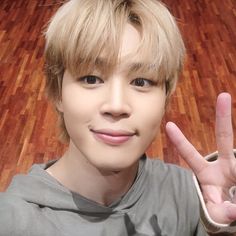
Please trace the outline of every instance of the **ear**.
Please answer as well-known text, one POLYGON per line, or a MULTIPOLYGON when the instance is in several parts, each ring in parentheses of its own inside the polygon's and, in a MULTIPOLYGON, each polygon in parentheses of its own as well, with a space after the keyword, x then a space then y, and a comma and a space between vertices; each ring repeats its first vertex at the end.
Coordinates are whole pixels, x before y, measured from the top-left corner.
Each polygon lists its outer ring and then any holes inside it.
POLYGON ((58 111, 62 113, 64 112, 63 107, 62 101, 60 100, 55 103, 56 109, 58 111))

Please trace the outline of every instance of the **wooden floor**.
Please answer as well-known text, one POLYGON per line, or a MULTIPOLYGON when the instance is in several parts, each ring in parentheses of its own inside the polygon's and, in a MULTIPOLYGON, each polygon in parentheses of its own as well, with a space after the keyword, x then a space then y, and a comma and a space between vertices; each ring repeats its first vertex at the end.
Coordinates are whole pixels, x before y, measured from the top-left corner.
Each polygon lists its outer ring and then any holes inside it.
MULTIPOLYGON (((4 190, 15 173, 26 172, 33 163, 41 163, 60 156, 66 147, 57 140, 57 132, 55 127, 56 117, 51 105, 47 103, 44 94, 45 82, 43 72, 43 62, 44 39, 42 33, 45 25, 51 16, 60 5, 62 1, 50 0, 0 0, 0 7, 0 191, 4 190)), ((233 100, 233 124, 235 130, 236 124, 236 0, 231 0, 164 0, 178 20, 188 50, 186 64, 177 89, 174 95, 169 109, 164 119, 161 134, 153 143, 148 152, 153 157, 158 156, 166 161, 186 166, 179 157, 167 138, 164 131, 164 124, 169 120, 175 121, 191 141, 203 155, 216 150, 214 135, 214 111, 217 94, 223 91, 227 91, 231 93, 233 100)))

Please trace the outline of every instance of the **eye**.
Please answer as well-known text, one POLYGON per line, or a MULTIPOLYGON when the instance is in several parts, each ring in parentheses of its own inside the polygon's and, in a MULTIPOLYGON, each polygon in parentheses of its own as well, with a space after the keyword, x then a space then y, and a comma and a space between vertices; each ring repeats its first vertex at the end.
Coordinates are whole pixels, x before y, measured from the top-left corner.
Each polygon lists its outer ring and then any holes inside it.
POLYGON ((81 77, 77 80, 85 84, 91 85, 95 85, 98 84, 103 83, 103 80, 100 78, 96 76, 92 75, 88 75, 81 77))
POLYGON ((155 84, 155 82, 151 80, 142 78, 138 78, 134 79, 131 83, 133 85, 139 87, 147 87, 154 86, 155 84))

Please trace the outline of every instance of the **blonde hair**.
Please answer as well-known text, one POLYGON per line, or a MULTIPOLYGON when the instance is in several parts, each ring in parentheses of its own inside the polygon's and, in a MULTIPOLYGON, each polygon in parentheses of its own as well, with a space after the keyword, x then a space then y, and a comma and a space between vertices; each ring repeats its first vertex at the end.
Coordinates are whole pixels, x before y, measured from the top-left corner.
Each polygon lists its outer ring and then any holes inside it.
MULTIPOLYGON (((61 100, 61 95, 62 79, 66 68, 72 75, 77 76, 93 70, 95 66, 100 63, 99 57, 102 53, 104 59, 102 68, 106 74, 106 68, 112 69, 118 63, 122 32, 126 23, 130 23, 140 31, 141 37, 141 42, 135 56, 142 55, 142 60, 141 64, 133 69, 138 70, 152 71, 161 85, 165 84, 167 89, 167 100, 175 87, 179 73, 182 68, 185 49, 183 41, 175 20, 163 3, 156 0, 70 0, 60 7, 51 20, 46 31, 46 46, 45 50, 46 66, 46 76, 47 80, 46 87, 48 95, 55 103, 61 100)), ((65 139, 69 139, 63 120, 63 114, 60 114, 62 133, 65 139)))

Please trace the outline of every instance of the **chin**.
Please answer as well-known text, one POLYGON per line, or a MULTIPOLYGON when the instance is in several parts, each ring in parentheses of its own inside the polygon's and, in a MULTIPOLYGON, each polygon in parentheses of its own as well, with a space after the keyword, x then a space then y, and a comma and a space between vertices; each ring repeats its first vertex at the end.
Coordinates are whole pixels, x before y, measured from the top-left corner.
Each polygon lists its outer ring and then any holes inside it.
POLYGON ((98 163, 94 163, 94 166, 100 171, 105 172, 109 172, 118 173, 131 168, 135 165, 136 165, 138 161, 131 162, 123 161, 122 163, 121 159, 119 162, 115 161, 98 163))

